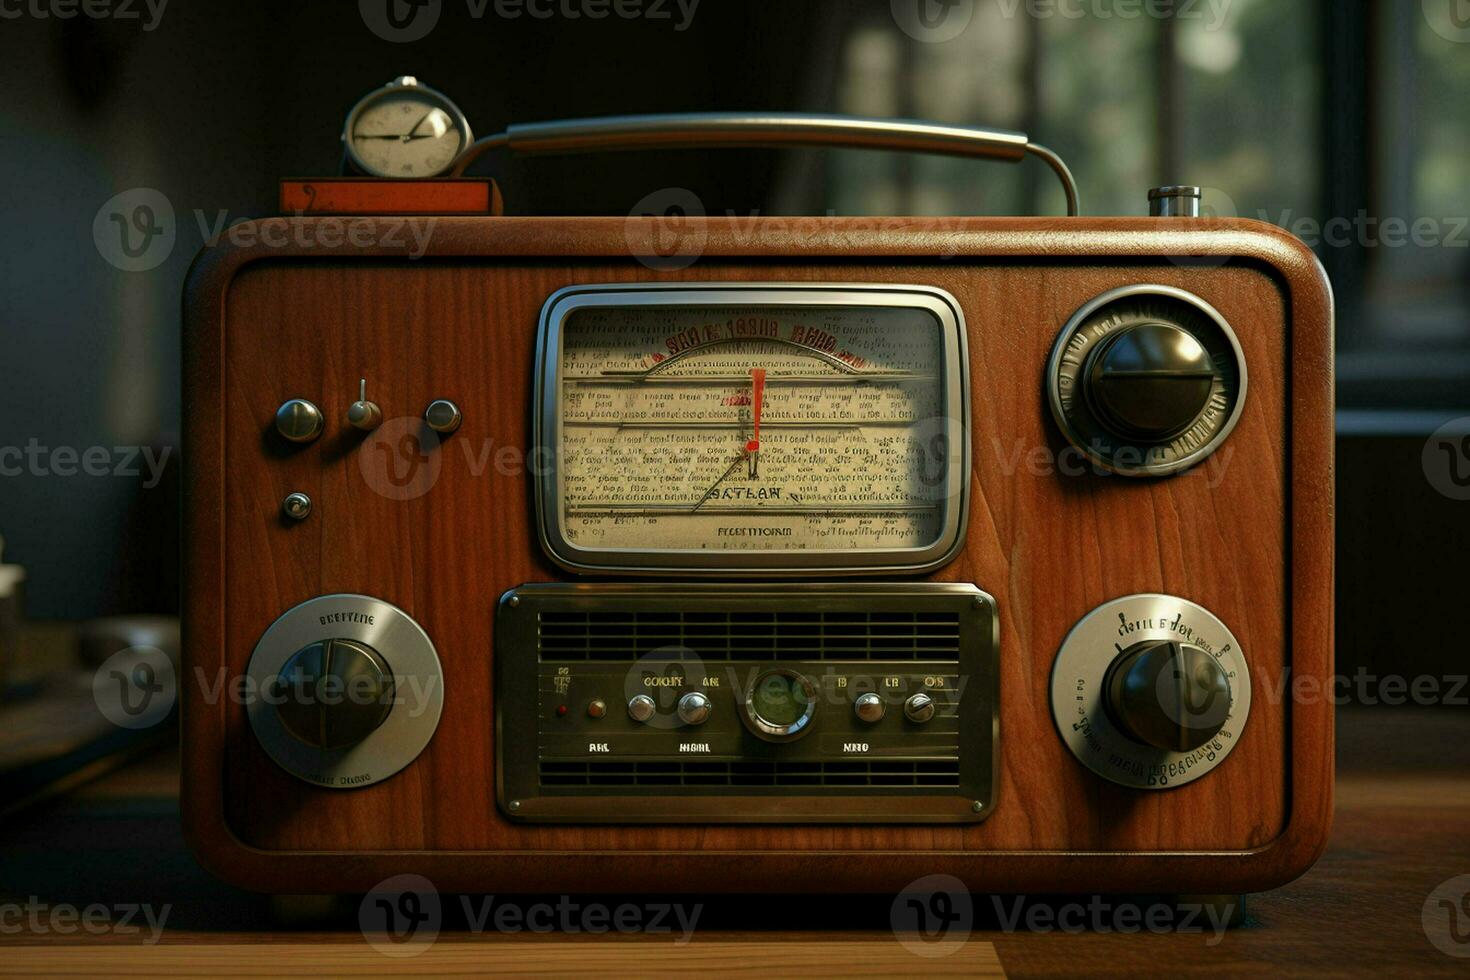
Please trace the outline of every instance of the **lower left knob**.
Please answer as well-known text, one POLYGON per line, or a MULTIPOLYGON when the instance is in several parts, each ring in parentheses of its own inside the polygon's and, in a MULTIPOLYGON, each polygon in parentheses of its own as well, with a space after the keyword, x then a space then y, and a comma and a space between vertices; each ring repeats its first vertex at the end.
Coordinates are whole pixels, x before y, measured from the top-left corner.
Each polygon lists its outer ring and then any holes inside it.
POLYGON ((438 724, 444 700, 443 675, 437 653, 427 634, 405 611, 383 600, 364 595, 342 594, 313 598, 285 612, 264 632, 249 661, 246 710, 251 728, 265 753, 291 775, 319 786, 341 789, 362 787, 387 779, 413 762, 430 743, 438 724))
POLYGON ((348 639, 332 638, 310 644, 293 654, 275 680, 276 709, 286 730, 303 743, 327 750, 356 745, 383 724, 393 707, 395 688, 393 673, 382 656, 369 645, 348 639))

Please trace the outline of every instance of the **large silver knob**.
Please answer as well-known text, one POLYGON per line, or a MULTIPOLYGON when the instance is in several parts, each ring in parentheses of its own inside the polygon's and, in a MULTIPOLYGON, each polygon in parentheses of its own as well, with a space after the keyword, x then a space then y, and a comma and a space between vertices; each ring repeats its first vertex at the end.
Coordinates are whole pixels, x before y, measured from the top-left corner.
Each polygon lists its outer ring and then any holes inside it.
POLYGON ((276 709, 284 728, 298 740, 319 749, 334 750, 357 744, 383 724, 392 709, 395 687, 393 673, 377 650, 360 642, 339 638, 313 643, 299 650, 286 662, 275 680, 275 695, 280 699, 276 709))
POLYGON ((277 433, 288 441, 299 444, 312 442, 322 434, 324 427, 324 420, 321 410, 311 401, 299 398, 292 398, 282 404, 275 413, 274 424, 277 433))
POLYGON ((709 717, 712 711, 712 703, 706 695, 700 692, 690 692, 683 695, 679 700, 676 711, 678 717, 683 724, 690 725, 696 725, 703 724, 709 717))

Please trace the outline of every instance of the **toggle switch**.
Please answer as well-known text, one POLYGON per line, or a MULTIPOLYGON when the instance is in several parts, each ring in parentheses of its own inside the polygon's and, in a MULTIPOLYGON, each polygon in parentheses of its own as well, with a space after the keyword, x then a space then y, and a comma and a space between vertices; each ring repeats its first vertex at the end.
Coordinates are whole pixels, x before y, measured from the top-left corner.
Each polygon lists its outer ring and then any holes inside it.
POLYGON ((350 425, 362 431, 370 431, 377 428, 382 423, 382 412, 376 403, 367 399, 366 388, 366 379, 360 379, 358 400, 351 404, 347 413, 347 419, 350 425))

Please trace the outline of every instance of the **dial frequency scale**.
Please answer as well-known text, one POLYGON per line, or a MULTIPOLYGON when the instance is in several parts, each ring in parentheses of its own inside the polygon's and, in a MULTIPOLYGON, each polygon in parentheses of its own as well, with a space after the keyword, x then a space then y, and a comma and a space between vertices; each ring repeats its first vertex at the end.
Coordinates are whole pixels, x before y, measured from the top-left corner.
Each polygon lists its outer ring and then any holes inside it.
POLYGON ((442 95, 406 77, 362 100, 343 129, 348 168, 364 175, 457 181, 488 152, 534 154, 753 144, 859 146, 1043 163, 1063 180, 1067 218, 815 219, 629 218, 435 217, 422 257, 405 255, 389 217, 353 216, 365 234, 317 240, 321 216, 262 219, 258 235, 208 247, 191 274, 186 295, 187 677, 238 679, 241 699, 201 683, 184 689, 184 819, 195 849, 224 878, 264 891, 364 891, 405 870, 457 891, 731 890, 898 891, 925 874, 951 873, 976 890, 1241 892, 1275 886, 1306 869, 1323 847, 1331 806, 1331 704, 1291 696, 1293 680, 1327 677, 1331 660, 1331 294, 1311 251, 1290 235, 1259 222, 1199 218, 1197 187, 1156 188, 1147 218, 1081 218, 1066 165, 1020 133, 900 121, 786 114, 625 117, 516 126, 472 144, 468 120, 442 95), (674 233, 698 245, 679 269, 640 248, 674 233))

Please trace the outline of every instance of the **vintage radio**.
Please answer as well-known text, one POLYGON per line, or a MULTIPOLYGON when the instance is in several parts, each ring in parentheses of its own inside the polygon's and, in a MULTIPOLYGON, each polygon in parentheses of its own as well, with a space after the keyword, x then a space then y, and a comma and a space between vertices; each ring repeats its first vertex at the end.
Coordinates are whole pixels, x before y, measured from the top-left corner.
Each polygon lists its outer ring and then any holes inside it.
POLYGON ((515 127, 485 145, 529 153, 629 147, 796 143, 881 147, 1046 162, 1064 179, 1072 214, 1064 218, 435 217, 417 238, 400 218, 267 218, 203 252, 188 280, 186 310, 187 582, 183 819, 199 857, 225 879, 266 892, 364 891, 404 870, 459 891, 893 891, 940 871, 977 890, 1242 892, 1276 886, 1305 870, 1324 847, 1331 809, 1332 721, 1328 701, 1291 695, 1329 672, 1332 646, 1332 298, 1314 255, 1292 236, 1258 221, 1198 218, 1195 188, 1158 188, 1150 218, 1081 218, 1066 166, 1018 133, 839 117, 714 115, 596 120, 515 127))

